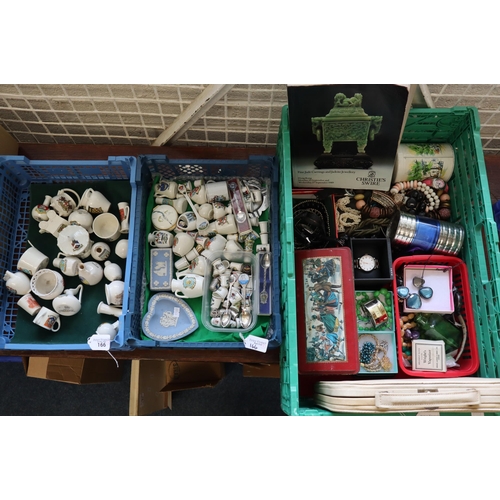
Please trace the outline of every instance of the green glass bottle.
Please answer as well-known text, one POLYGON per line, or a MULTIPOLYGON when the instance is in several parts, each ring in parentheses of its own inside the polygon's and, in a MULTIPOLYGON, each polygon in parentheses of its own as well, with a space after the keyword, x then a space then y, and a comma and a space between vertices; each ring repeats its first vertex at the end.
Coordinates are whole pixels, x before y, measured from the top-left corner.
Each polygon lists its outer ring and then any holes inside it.
POLYGON ((462 342, 463 334, 462 329, 456 326, 444 318, 441 314, 435 313, 420 313, 414 318, 420 333, 420 338, 432 340, 444 340, 446 353, 448 354, 459 348, 462 342))

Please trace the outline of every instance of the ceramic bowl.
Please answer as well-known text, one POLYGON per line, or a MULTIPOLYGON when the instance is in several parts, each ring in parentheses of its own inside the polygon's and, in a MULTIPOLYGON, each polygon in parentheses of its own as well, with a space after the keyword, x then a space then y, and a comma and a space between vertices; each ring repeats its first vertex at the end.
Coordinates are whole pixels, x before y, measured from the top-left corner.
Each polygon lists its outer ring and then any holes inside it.
POLYGON ((57 241, 57 245, 62 253, 68 256, 78 256, 84 253, 89 248, 90 240, 89 232, 84 228, 78 225, 69 225, 62 230, 59 235, 57 241))

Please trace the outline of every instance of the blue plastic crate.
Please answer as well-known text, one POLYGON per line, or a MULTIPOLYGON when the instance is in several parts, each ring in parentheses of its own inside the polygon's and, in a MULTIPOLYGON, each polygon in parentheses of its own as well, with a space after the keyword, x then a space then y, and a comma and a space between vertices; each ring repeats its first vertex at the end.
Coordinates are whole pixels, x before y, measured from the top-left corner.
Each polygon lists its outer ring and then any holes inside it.
MULTIPOLYGON (((142 168, 138 168, 136 174, 136 183, 150 187, 154 176, 159 175, 173 179, 194 180, 198 178, 221 180, 236 177, 263 177, 271 179, 271 202, 270 207, 272 264, 272 314, 268 332, 269 348, 278 348, 281 344, 281 334, 280 291, 279 283, 280 267, 279 221, 278 204, 279 176, 275 158, 270 156, 250 156, 248 160, 182 160, 170 159, 163 155, 146 155, 138 157, 142 168)), ((145 299, 144 294, 146 283, 144 264, 146 243, 145 223, 134 227, 134 248, 136 255, 133 264, 132 279, 137 281, 139 286, 131 287, 130 308, 134 325, 142 322, 142 312, 145 299)), ((141 338, 141 329, 140 324, 138 330, 134 329, 134 335, 129 338, 128 343, 131 347, 149 347, 227 349, 244 349, 244 342, 160 342, 141 338)), ((139 189, 135 216, 135 220, 144 220, 149 193, 149 189, 139 189)))
MULTIPOLYGON (((0 197, 2 201, 0 208, 0 279, 9 270, 15 270, 16 264, 26 247, 31 214, 30 187, 32 183, 65 185, 77 183, 91 184, 98 181, 121 180, 129 180, 131 185, 130 214, 130 234, 134 234, 140 222, 135 219, 138 192, 136 181, 137 159, 132 157, 111 157, 103 161, 30 160, 22 156, 0 156, 0 197)), ((0 348, 12 350, 90 350, 87 343, 62 344, 50 343, 16 343, 15 336, 18 297, 7 291, 5 282, 0 280, 0 323, 3 327, 0 339, 0 348)), ((129 245, 123 280, 125 284, 123 314, 119 319, 119 330, 111 345, 111 349, 129 349, 126 339, 141 327, 134 323, 133 315, 127 306, 131 294, 132 274, 134 252, 133 245, 129 245)), ((89 336, 95 333, 89 331, 89 336)))

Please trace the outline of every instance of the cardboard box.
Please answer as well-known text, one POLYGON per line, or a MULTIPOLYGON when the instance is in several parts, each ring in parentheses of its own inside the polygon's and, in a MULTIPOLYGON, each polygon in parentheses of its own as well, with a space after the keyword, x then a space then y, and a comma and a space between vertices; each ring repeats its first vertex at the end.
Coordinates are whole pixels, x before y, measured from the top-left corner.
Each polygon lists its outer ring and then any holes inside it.
POLYGON ((0 126, 0 155, 18 155, 18 143, 4 128, 0 126))
POLYGON ((277 362, 276 364, 242 363, 243 371, 243 376, 253 378, 280 378, 280 366, 277 362))
POLYGON ((326 85, 288 86, 288 97, 292 172, 293 188, 308 188, 312 187, 373 190, 388 191, 391 185, 396 154, 413 94, 410 90, 410 85, 387 84, 383 85, 357 84, 326 85))
POLYGON ((194 362, 183 362, 156 360, 133 360, 131 371, 129 415, 134 416, 147 415, 166 408, 172 409, 172 392, 182 390, 206 387, 214 387, 224 376, 224 363, 194 362))
POLYGON ((115 382, 121 381, 123 376, 123 367, 119 365, 118 368, 114 359, 68 358, 34 357, 24 357, 23 362, 27 376, 30 377, 75 384, 93 384, 115 382))

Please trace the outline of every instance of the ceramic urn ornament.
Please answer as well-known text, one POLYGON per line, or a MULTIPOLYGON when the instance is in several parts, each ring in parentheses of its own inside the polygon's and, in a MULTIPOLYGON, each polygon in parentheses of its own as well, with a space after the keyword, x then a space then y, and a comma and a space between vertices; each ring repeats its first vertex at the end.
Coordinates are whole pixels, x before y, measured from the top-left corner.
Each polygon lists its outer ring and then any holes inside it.
POLYGON ((104 274, 102 266, 98 263, 93 261, 89 261, 79 265, 79 271, 78 275, 83 284, 92 286, 98 284, 102 279, 104 274))

